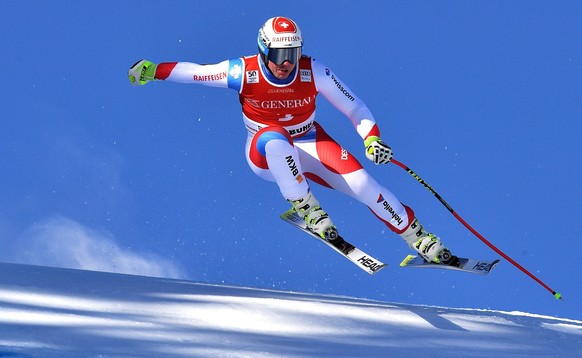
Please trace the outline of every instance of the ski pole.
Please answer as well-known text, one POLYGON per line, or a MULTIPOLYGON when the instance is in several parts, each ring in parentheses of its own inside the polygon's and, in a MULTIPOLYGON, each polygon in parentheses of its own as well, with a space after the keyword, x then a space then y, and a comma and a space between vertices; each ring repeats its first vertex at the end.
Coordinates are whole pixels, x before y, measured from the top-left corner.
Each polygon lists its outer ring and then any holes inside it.
POLYGON ((454 210, 433 188, 408 167, 404 164, 394 159, 390 161, 405 170, 420 183, 425 187, 449 210, 453 216, 467 228, 471 232, 484 243, 524 273, 534 280, 551 293, 557 300, 561 300, 562 298, 561 294, 555 291, 542 281, 494 245, 490 242, 472 227, 461 217, 454 210))

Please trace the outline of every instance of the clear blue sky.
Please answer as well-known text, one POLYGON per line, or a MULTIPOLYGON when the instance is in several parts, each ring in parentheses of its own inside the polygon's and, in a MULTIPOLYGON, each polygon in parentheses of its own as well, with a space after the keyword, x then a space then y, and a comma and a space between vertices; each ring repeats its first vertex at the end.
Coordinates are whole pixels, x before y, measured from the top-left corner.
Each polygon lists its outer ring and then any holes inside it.
MULTIPOLYGON (((285 11, 279 3, 266 6, 264 2, 36 1, 4 1, 0 13, 1 52, 2 56, 0 142, 0 260, 106 270, 120 270, 185 277, 192 280, 298 291, 329 293, 399 302, 526 311, 582 319, 579 258, 582 253, 579 164, 582 109, 582 26, 582 4, 578 1, 516 1, 296 2, 285 11), (288 208, 275 185, 256 178, 247 166, 243 151, 245 132, 235 91, 171 83, 153 83, 141 88, 130 87, 125 72, 138 59, 211 63, 256 53, 256 31, 268 17, 287 15, 299 23, 305 38, 304 51, 329 66, 371 108, 397 158, 422 176, 472 225, 488 239, 566 297, 564 302, 556 302, 547 291, 504 260, 489 277, 398 268, 398 264, 409 252, 402 239, 387 230, 366 208, 341 194, 316 186, 315 192, 346 238, 391 265, 371 278, 334 253, 282 222, 277 215, 288 208)), ((400 200, 414 208, 423 223, 459 255, 494 259, 497 255, 466 231, 428 191, 395 165, 375 167, 364 158, 362 142, 347 119, 320 98, 317 117, 331 135, 362 160, 373 175, 393 191, 400 200)))

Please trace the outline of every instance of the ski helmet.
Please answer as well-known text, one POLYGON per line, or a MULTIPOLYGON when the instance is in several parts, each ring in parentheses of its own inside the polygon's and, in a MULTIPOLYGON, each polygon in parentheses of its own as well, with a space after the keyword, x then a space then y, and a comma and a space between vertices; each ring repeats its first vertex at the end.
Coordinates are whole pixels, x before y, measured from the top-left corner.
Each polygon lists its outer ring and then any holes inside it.
POLYGON ((265 64, 272 62, 279 65, 287 61, 295 65, 301 56, 301 50, 303 43, 301 32, 296 23, 290 19, 285 17, 274 17, 267 20, 263 26, 259 29, 258 36, 258 46, 261 57, 265 64))

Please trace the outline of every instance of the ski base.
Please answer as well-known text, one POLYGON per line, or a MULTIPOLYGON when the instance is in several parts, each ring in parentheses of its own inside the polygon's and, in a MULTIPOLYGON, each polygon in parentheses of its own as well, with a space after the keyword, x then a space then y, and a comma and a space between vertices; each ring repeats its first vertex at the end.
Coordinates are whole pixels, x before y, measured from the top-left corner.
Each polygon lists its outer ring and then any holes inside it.
POLYGON ((413 255, 408 255, 399 266, 404 267, 410 267, 431 268, 451 270, 466 272, 475 274, 486 275, 499 263, 499 260, 479 260, 467 258, 459 258, 459 266, 454 266, 432 263, 425 260, 421 257, 413 255))
POLYGON ((374 274, 387 266, 384 263, 354 246, 340 237, 332 242, 326 240, 322 238, 308 229, 306 224, 302 218, 292 208, 279 216, 285 221, 318 240, 331 248, 349 260, 361 269, 369 274, 374 274))

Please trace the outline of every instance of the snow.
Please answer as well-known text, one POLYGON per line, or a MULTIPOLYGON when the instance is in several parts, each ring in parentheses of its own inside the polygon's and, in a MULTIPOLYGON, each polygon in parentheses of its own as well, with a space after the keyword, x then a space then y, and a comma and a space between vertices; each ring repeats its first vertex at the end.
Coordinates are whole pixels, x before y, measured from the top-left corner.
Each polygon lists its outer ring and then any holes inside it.
POLYGON ((359 357, 368 356, 387 357, 428 355, 435 357, 582 357, 582 321, 520 312, 506 312, 483 309, 453 308, 392 303, 337 296, 310 294, 200 283, 183 280, 26 265, 0 263, 0 357, 359 357))

